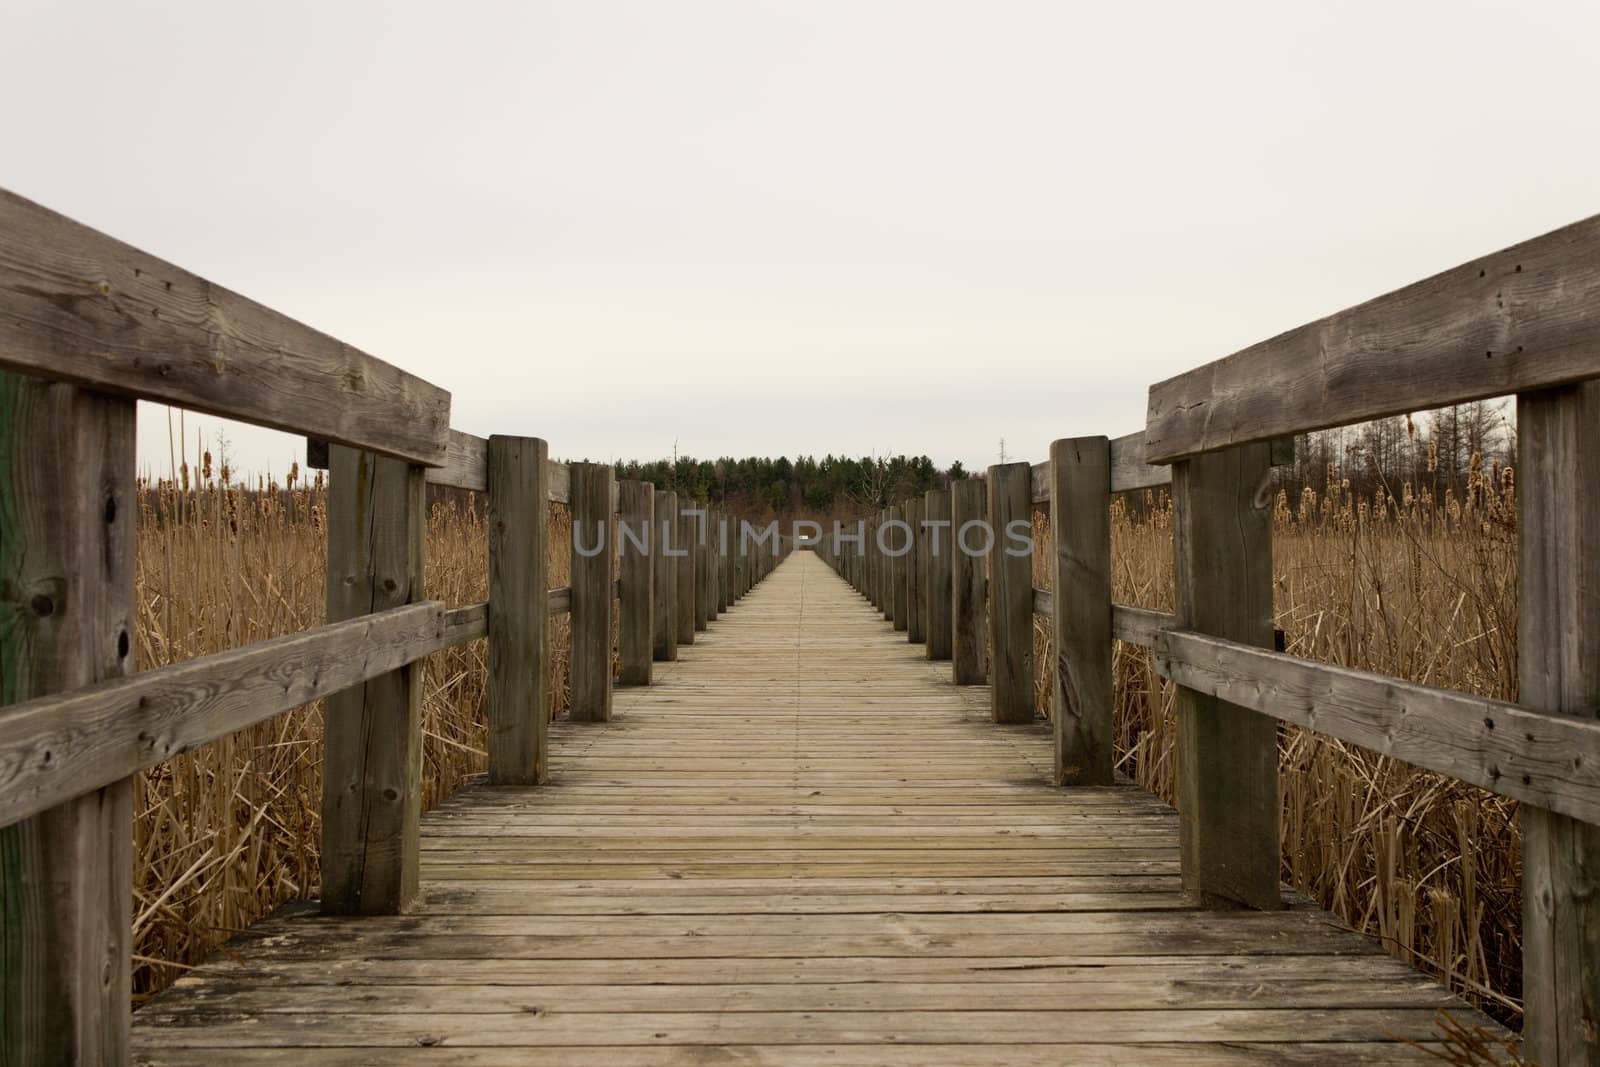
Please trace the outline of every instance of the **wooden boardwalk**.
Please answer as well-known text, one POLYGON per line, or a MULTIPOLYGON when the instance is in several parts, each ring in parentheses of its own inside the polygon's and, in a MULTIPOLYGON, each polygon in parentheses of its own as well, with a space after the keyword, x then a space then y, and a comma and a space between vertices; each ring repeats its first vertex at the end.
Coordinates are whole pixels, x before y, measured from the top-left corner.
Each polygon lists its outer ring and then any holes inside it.
POLYGON ((647 688, 618 690, 614 722, 555 726, 551 785, 534 789, 467 788, 423 820, 423 901, 406 916, 327 920, 302 907, 251 926, 214 960, 134 1015, 136 1061, 147 1064, 358 1063, 457 1065, 826 1063, 840 1065, 1430 1061, 1401 1039, 1431 1040, 1442 1007, 1483 1023, 1440 988, 1312 907, 1269 913, 1192 911, 1180 895, 1176 815, 1135 787, 1060 789, 1047 785, 1052 756, 1044 727, 991 724, 985 688, 951 686, 949 663, 930 663, 823 563, 802 551, 719 619, 647 688))

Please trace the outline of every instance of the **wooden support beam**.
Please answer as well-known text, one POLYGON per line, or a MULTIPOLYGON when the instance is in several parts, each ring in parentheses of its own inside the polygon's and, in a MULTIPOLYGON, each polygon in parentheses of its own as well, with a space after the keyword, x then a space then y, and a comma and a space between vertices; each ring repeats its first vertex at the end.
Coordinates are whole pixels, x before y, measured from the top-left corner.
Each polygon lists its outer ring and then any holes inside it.
POLYGON ((712 595, 709 510, 703 503, 694 517, 692 548, 695 560, 694 629, 698 632, 707 631, 712 612, 711 607, 712 595))
POLYGON ((910 528, 912 540, 910 551, 904 560, 905 568, 908 616, 907 623, 907 640, 912 643, 923 643, 926 639, 927 617, 927 604, 923 586, 921 556, 924 532, 922 525, 924 502, 921 497, 913 497, 904 504, 904 518, 910 528))
POLYGON ((707 611, 707 623, 716 621, 719 615, 719 579, 718 530, 719 513, 714 509, 707 508, 705 535, 707 571, 706 585, 708 590, 707 611))
POLYGON ((732 575, 729 536, 729 516, 718 510, 715 531, 717 578, 717 607, 719 615, 727 611, 731 606, 735 598, 732 588, 732 575))
POLYGON ((634 480, 623 480, 618 483, 619 494, 618 543, 620 562, 619 648, 620 670, 618 681, 620 685, 650 685, 652 678, 654 603, 652 560, 649 544, 654 515, 654 489, 651 483, 634 480))
MULTIPOLYGON (((0 373, 0 516, 0 664, 0 701, 7 705, 128 675, 133 670, 135 469, 135 403, 13 373, 0 373)), ((124 776, 0 830, 0 1038, 7 1063, 48 1064, 129 1062, 133 780, 124 776)))
MULTIPOLYGON (((1277 722, 1204 693, 1180 685, 1178 692, 1180 846, 1184 887, 1204 907, 1280 908, 1277 722)), ((1270 500, 1257 499, 1270 467, 1269 446, 1262 442, 1198 456, 1174 465, 1176 621, 1183 628, 1269 649, 1273 646, 1270 500)))
POLYGON ((546 779, 549 702, 549 664, 548 505, 550 474, 547 443, 541 439, 496 435, 489 439, 487 458, 489 494, 488 763, 488 781, 501 785, 534 785, 546 779))
POLYGON ((695 506, 692 500, 680 499, 675 521, 670 551, 674 556, 677 578, 676 621, 678 646, 694 645, 696 628, 696 604, 699 598, 697 583, 697 518, 691 513, 695 506))
POLYGON ((570 719, 579 722, 606 722, 611 718, 613 672, 611 620, 616 578, 613 524, 613 471, 609 465, 584 462, 571 463, 571 498, 573 545, 571 558, 570 683, 570 719))
POLYGON ((952 679, 957 685, 981 685, 987 681, 986 584, 984 571, 989 529, 986 518, 985 482, 974 478, 955 480, 950 488, 952 535, 950 550, 951 583, 952 679))
POLYGON ((652 613, 652 659, 656 661, 675 661, 678 657, 677 626, 677 561, 669 553, 677 518, 677 496, 675 491, 655 489, 653 507, 654 516, 649 546, 651 560, 653 596, 652 613))
MULTIPOLYGON (((419 886, 421 790, 421 661, 415 661, 326 698, 324 706, 322 833, 322 911, 329 915, 400 914, 415 900, 419 886)), ((327 618, 331 623, 423 601, 426 519, 424 470, 420 467, 340 445, 331 449, 328 525, 327 618)))
POLYGON ((1051 445, 1052 627, 1055 656, 1053 673, 1055 776, 1057 785, 1112 785, 1114 750, 1110 545, 1111 449, 1107 437, 1096 436, 1058 440, 1051 445))
POLYGON ((909 629, 909 586, 907 572, 911 548, 909 529, 905 524, 902 505, 893 505, 888 510, 888 527, 885 534, 890 574, 890 600, 889 611, 895 631, 903 632, 909 629))
POLYGON ((992 660, 990 674, 992 719, 1001 723, 1032 723, 1035 713, 1035 683, 1033 671, 1031 468, 1029 463, 1010 463, 990 466, 987 473, 988 511, 991 533, 988 542, 988 629, 992 660))
POLYGON ((932 661, 951 659, 953 651, 952 601, 952 562, 954 554, 954 531, 951 525, 951 490, 928 490, 924 496, 924 536, 919 547, 919 564, 922 570, 927 604, 926 658, 932 661))
MULTIPOLYGON (((1600 381, 1517 396, 1520 585, 1518 658, 1520 702, 1524 707, 1593 722, 1600 707, 1600 381)), ((1523 853, 1523 937, 1524 1055, 1542 1064, 1600 1064, 1600 825, 1527 804, 1520 809, 1523 853)), ((1569 759, 1593 761, 1595 746, 1557 749, 1569 759)))

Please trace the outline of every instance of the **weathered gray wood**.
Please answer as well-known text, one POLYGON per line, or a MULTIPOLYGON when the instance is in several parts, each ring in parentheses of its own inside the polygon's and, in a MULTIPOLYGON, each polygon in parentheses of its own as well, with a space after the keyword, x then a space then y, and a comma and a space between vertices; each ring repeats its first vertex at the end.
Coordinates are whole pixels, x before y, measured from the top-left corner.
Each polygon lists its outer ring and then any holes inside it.
POLYGON ((907 631, 909 627, 909 593, 908 562, 914 546, 905 523, 904 510, 901 505, 893 505, 888 510, 890 527, 886 534, 890 565, 891 599, 890 610, 894 631, 907 631))
POLYGON ((49 809, 244 728, 392 670, 451 644, 442 603, 423 602, 327 625, 60 694, 36 698, 9 706, 0 720, 0 819, 8 823, 49 809))
POLYGON ((909 642, 922 643, 926 641, 927 618, 927 603, 923 585, 921 559, 922 538, 924 533, 922 525, 924 502, 919 496, 906 501, 903 506, 903 517, 911 531, 911 548, 904 560, 908 617, 907 636, 909 642))
POLYGON ((1035 713, 1035 683, 1033 669, 1031 466, 1025 462, 989 466, 987 480, 987 507, 992 533, 988 555, 988 627, 991 658, 990 673, 991 716, 996 723, 1031 723, 1035 713))
POLYGON ((985 487, 982 480, 969 478, 952 481, 950 492, 951 526, 950 557, 951 579, 951 635, 952 680, 958 685, 981 685, 987 680, 986 585, 984 572, 988 534, 985 487))
MULTIPOLYGON (((1517 397, 1520 564, 1518 658, 1520 701, 1526 709, 1548 713, 1549 723, 1579 724, 1594 731, 1587 743, 1557 744, 1538 750, 1553 771, 1587 779, 1589 797, 1594 798, 1596 756, 1600 748, 1600 568, 1600 381, 1517 397)), ((1520 809, 1523 855, 1523 991, 1526 1015, 1523 1034, 1529 1059, 1544 1064, 1600 1064, 1600 810, 1591 805, 1585 818, 1557 811, 1548 802, 1534 800, 1520 809)), ((1499 776, 1526 784, 1534 773, 1521 761, 1498 760, 1499 776)), ((1546 730, 1503 722, 1495 731, 1497 739, 1509 732, 1512 741, 1544 734, 1546 730)))
POLYGON ((1546 714, 1504 702, 1313 661, 1184 630, 1161 631, 1154 640, 1157 670, 1178 684, 1275 719, 1281 719, 1514 799, 1587 822, 1600 821, 1600 768, 1591 760, 1573 760, 1573 753, 1595 752, 1600 743, 1600 724, 1591 719, 1546 714))
POLYGON ((653 594, 652 617, 652 659, 658 661, 674 661, 678 658, 676 597, 677 573, 676 560, 668 555, 677 514, 677 497, 674 491, 657 489, 654 493, 654 518, 651 530, 650 548, 653 594))
POLYGON ((694 627, 697 632, 707 631, 711 615, 711 600, 713 593, 711 577, 711 565, 709 511, 703 503, 699 509, 699 514, 695 516, 693 549, 695 564, 694 627))
POLYGON ((547 492, 550 503, 571 504, 571 475, 569 463, 547 459, 547 492))
MULTIPOLYGON (((414 661, 328 697, 325 702, 321 872, 323 912, 329 914, 398 914, 412 902, 418 893, 418 823, 421 807, 421 662, 414 661)), ((328 511, 327 617, 331 623, 423 601, 426 520, 424 471, 419 466, 337 445, 332 449, 328 511)))
POLYGON ((1102 436, 1055 440, 1050 448, 1052 477, 1051 510, 1053 602, 1051 616, 1055 658, 1053 673, 1055 780, 1058 785, 1112 785, 1115 733, 1112 664, 1112 619, 1109 509, 1113 482, 1111 442, 1102 436))
MULTIPOLYGON (((124 676, 133 670, 135 467, 134 402, 0 371, 0 610, 0 702, 8 705, 124 676)), ((57 791, 50 806, 16 809, 34 815, 0 828, 0 1046, 7 1064, 119 1063, 128 1061, 132 885, 132 779, 108 769, 82 796, 57 791)), ((55 763, 56 751, 31 749, 29 763, 36 774, 55 763)), ((28 713, 9 706, 0 721, 28 713)), ((71 741, 59 757, 77 758, 71 741)), ((7 760, 24 755, 7 745, 7 760)))
POLYGON ((488 630, 488 605, 486 601, 477 604, 462 606, 445 610, 443 624, 444 628, 442 648, 449 648, 474 640, 486 637, 488 630))
POLYGON ((649 685, 652 679, 654 606, 654 588, 649 540, 654 521, 654 488, 652 483, 623 479, 619 484, 618 546, 620 557, 619 651, 620 665, 618 680, 619 685, 649 685), (631 531, 632 537, 626 536, 624 531, 631 531))
POLYGON ((697 581, 697 516, 692 513, 696 506, 693 500, 680 500, 673 533, 671 552, 676 555, 677 584, 676 618, 677 638, 679 646, 695 644, 696 607, 699 596, 697 581))
POLYGON ((718 575, 719 571, 718 552, 718 527, 719 515, 716 509, 707 508, 705 536, 707 573, 706 584, 708 591, 707 610, 706 614, 708 623, 716 621, 719 613, 718 575))
POLYGON ((1051 590, 1035 587, 1033 591, 1032 608, 1034 614, 1048 618, 1053 615, 1054 607, 1054 596, 1051 590))
POLYGON ((1170 485, 1171 481, 1171 466, 1149 464, 1144 461, 1144 431, 1139 431, 1109 441, 1111 474, 1109 479, 1112 493, 1170 485))
POLYGON ((719 510, 716 515, 715 536, 717 603, 718 614, 726 612, 732 604, 735 597, 731 587, 731 566, 729 536, 729 517, 719 510))
POLYGON ((548 502, 551 466, 546 442, 542 439, 493 435, 488 441, 489 526, 488 775, 492 784, 535 785, 546 779, 549 670, 548 502))
POLYGON ((953 648, 952 601, 952 562, 954 551, 954 530, 951 524, 951 490, 928 490, 924 496, 924 536, 919 548, 919 560, 922 571, 927 605, 926 658, 933 661, 951 659, 953 648))
POLYGON ((572 607, 572 590, 570 586, 563 586, 549 590, 547 595, 548 615, 552 617, 569 614, 572 607))
POLYGON ((443 466, 427 469, 426 482, 480 492, 487 491, 487 440, 452 429, 449 431, 447 448, 443 466))
POLYGON ((1030 499, 1032 504, 1039 505, 1048 505, 1050 498, 1050 481, 1051 477, 1049 461, 1032 464, 1030 468, 1030 499))
POLYGON ((1174 615, 1148 609, 1113 604, 1112 613, 1112 630, 1115 639, 1147 647, 1154 647, 1163 631, 1176 626, 1174 615))
POLYGON ((449 427, 449 393, 274 311, 9 192, 0 189, 0 367, 194 409, 434 465, 445 460, 449 427))
POLYGON ((1555 386, 1600 375, 1600 215, 1481 258, 1276 337, 1150 387, 1145 449, 1146 462, 1168 462, 1193 453, 1482 398, 1555 386))
MULTIPOLYGON (((1205 907, 1279 908, 1279 811, 1276 722, 1201 691, 1180 686, 1177 695, 1179 743, 1179 808, 1184 886, 1205 907)), ((1267 648, 1273 647, 1270 501, 1256 500, 1269 468, 1269 447, 1264 442, 1195 457, 1174 466, 1176 622, 1185 628, 1267 648)))
POLYGON ((613 669, 611 622, 616 579, 615 566, 616 538, 613 529, 613 473, 610 465, 581 462, 571 464, 571 503, 574 541, 571 559, 570 692, 570 717, 577 722, 605 722, 611 718, 613 669))

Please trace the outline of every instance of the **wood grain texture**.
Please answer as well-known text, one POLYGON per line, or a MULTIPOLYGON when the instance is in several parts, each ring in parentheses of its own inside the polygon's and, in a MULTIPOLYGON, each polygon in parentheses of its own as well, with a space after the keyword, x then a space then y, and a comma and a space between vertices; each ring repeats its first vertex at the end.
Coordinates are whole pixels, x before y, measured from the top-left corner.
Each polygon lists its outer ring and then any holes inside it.
MULTIPOLYGON (((1588 742, 1546 736, 1531 724, 1500 727, 1497 739, 1511 726, 1511 738, 1555 742, 1535 748, 1544 765, 1530 769, 1528 760, 1496 762, 1495 769, 1514 783, 1547 785, 1550 772, 1582 778, 1588 800, 1596 797, 1593 768, 1600 745, 1600 521, 1600 381, 1517 397, 1520 559, 1518 658, 1520 703, 1548 715, 1548 723, 1586 727, 1588 742)), ((1600 807, 1590 804, 1586 812, 1561 811, 1537 799, 1520 810, 1523 848, 1523 987, 1526 1015, 1524 1034, 1528 1056, 1543 1064, 1600 1064, 1600 807)))
POLYGON ((429 465, 444 463, 448 443, 450 399, 446 391, 259 304, 5 190, 0 190, 0 367, 134 397, 148 399, 363 448, 429 465))
POLYGON ((952 482, 950 491, 952 528, 948 548, 951 572, 951 642, 952 679, 956 685, 982 685, 988 680, 985 559, 986 495, 983 480, 968 478, 952 482))
POLYGON ((1171 614, 1148 609, 1113 604, 1112 613, 1112 626, 1115 639, 1147 647, 1155 647, 1163 631, 1176 626, 1175 617, 1171 614))
POLYGON ((571 555, 570 718, 580 722, 604 722, 611 717, 613 682, 612 613, 616 579, 616 536, 613 526, 613 473, 610 465, 581 462, 571 464, 571 508, 574 541, 571 555))
POLYGON ((1115 493, 1169 485, 1172 479, 1170 466, 1149 464, 1144 461, 1144 431, 1139 431, 1109 441, 1111 476, 1111 492, 1115 493))
POLYGON ((0 720, 0 817, 9 822, 39 813, 254 724, 398 668, 469 636, 447 634, 443 604, 423 602, 327 625, 52 696, 35 698, 9 707, 0 720))
POLYGON ((1478 259, 1273 338, 1150 387, 1145 436, 1145 461, 1163 463, 1204 451, 1477 399, 1556 386, 1600 375, 1600 215, 1478 259))
POLYGON ((987 480, 987 507, 992 534, 987 555, 991 714, 996 723, 1031 723, 1035 713, 1035 682, 1033 674, 1033 604, 1032 583, 1030 466, 1024 462, 989 466, 987 480))
POLYGON ((695 516, 693 549, 695 565, 694 629, 698 632, 707 631, 712 614, 713 585, 711 575, 711 531, 709 511, 702 502, 699 507, 699 514, 695 516))
POLYGON ((676 514, 669 553, 674 559, 677 576, 676 581, 675 622, 678 646, 694 645, 696 638, 696 605, 699 595, 697 580, 697 519, 693 512, 696 506, 692 500, 680 499, 676 514))
POLYGON ((426 482, 478 492, 486 492, 488 488, 487 463, 488 440, 452 429, 449 432, 445 458, 442 466, 429 468, 426 473, 426 482))
POLYGON ((1051 446, 1052 489, 1050 514, 1053 596, 1051 620, 1055 660, 1053 667, 1053 720, 1055 781, 1059 785, 1110 785, 1113 781, 1115 727, 1112 664, 1112 630, 1110 510, 1113 468, 1110 442, 1104 437, 1083 437, 1054 441, 1051 446))
POLYGON ((928 490, 923 501, 925 530, 923 542, 919 547, 919 564, 922 569, 927 601, 926 658, 934 661, 951 659, 953 648, 952 608, 952 556, 954 531, 951 525, 951 496, 949 490, 928 490))
POLYGON ((489 495, 488 772, 489 782, 505 785, 535 785, 545 780, 547 763, 548 678, 550 594, 548 583, 548 504, 551 468, 547 444, 543 439, 496 435, 489 439, 488 458, 489 495))
MULTIPOLYGON (((1207 907, 1279 908, 1279 819, 1277 723, 1199 690, 1180 686, 1177 694, 1180 824, 1185 889, 1207 907)), ((1174 466, 1173 494, 1177 623, 1184 628, 1270 649, 1273 644, 1270 506, 1258 506, 1258 491, 1269 471, 1268 446, 1263 442, 1199 456, 1174 466)))
MULTIPOLYGON (((0 723, 26 714, 24 701, 126 676, 133 670, 135 459, 134 402, 0 371, 0 704, 8 705, 0 723)), ((0 831, 0 1050, 6 1064, 110 1063, 127 1061, 131 962, 133 780, 108 768, 84 789, 54 795, 52 806, 18 810, 0 831)), ((47 769, 56 759, 54 751, 31 749, 31 765, 47 769)), ((7 759, 22 755, 7 747, 7 759)))
MULTIPOLYGON (((418 892, 418 824, 421 808, 421 662, 413 661, 327 697, 324 706, 322 829, 322 910, 328 914, 396 914, 407 908, 418 892)), ((423 468, 367 452, 336 445, 331 451, 328 521, 327 617, 331 623, 423 601, 426 518, 423 468)))
POLYGON ((538 789, 466 788, 425 817, 424 908, 404 918, 332 923, 289 910, 254 926, 136 1015, 136 1055, 145 1063, 328 1063, 705 1065, 709 1064, 988 1065, 1395 1062, 1430 1062, 1401 1039, 1432 1040, 1441 1007, 1474 1024, 1494 1025, 1314 907, 1274 913, 1195 911, 1181 894, 1175 813, 1131 785, 1060 791, 1049 785, 1050 739, 1045 724, 994 726, 982 690, 957 688, 810 551, 785 559, 741 606, 649 687, 619 690, 612 723, 552 725, 552 784, 538 789))
POLYGON ((620 665, 618 679, 620 685, 649 685, 652 679, 654 608, 654 587, 649 540, 654 521, 654 488, 651 483, 628 479, 619 482, 619 579, 620 583, 618 638, 620 665), (626 536, 624 531, 632 531, 633 537, 626 536))

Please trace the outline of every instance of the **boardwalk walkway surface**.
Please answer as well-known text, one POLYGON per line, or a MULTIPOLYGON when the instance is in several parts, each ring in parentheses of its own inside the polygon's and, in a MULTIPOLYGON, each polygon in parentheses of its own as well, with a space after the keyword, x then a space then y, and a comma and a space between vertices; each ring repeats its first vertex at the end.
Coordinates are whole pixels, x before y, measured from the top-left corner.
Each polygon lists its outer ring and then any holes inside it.
POLYGON ((717 621, 649 688, 620 690, 610 725, 556 725, 551 785, 533 790, 468 788, 424 818, 423 902, 405 917, 326 920, 303 908, 251 926, 221 956, 134 1015, 138 1062, 153 1064, 358 1063, 454 1065, 823 1063, 841 1065, 1432 1061, 1400 1039, 1432 1040, 1441 1007, 1482 1023, 1436 985, 1312 908, 1269 914, 1192 911, 1179 894, 1177 823, 1173 811, 1135 787, 1059 790, 1046 783, 1052 755, 1044 727, 990 724, 985 690, 949 685, 949 664, 930 664, 820 561, 802 551, 717 621))

